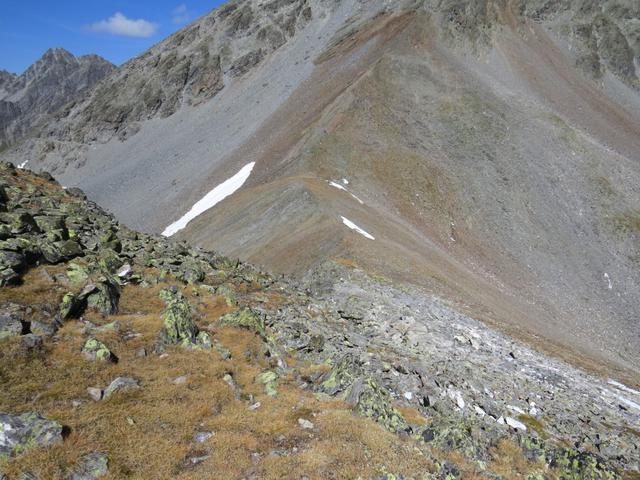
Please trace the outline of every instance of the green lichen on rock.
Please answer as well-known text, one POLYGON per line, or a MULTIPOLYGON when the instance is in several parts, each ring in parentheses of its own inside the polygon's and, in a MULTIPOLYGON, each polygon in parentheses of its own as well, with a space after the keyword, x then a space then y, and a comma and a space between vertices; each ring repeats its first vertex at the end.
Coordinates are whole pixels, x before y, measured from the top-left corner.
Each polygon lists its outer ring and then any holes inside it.
POLYGON ((13 415, 0 413, 0 458, 6 458, 20 454, 31 448, 38 446, 47 446, 56 444, 62 442, 62 426, 57 422, 46 419, 37 413, 30 412, 19 415, 13 415))
POLYGON ((250 308, 247 307, 237 311, 226 314, 220 318, 220 324, 250 330, 264 338, 265 336, 265 326, 263 318, 256 312, 250 308))
POLYGON ((109 277, 103 277, 102 280, 95 285, 95 289, 91 294, 87 296, 87 306, 104 315, 112 315, 117 313, 120 295, 120 291, 118 283, 113 279, 109 277))
POLYGON ((89 278, 89 274, 86 268, 76 263, 71 263, 67 271, 66 270, 66 275, 72 283, 80 283, 84 282, 89 278))
POLYGON ((164 326, 160 334, 159 345, 161 348, 171 344, 179 344, 184 347, 190 349, 203 350, 212 348, 212 341, 208 333, 204 332, 200 332, 193 318, 191 307, 185 297, 174 287, 161 290, 160 295, 161 299, 166 303, 166 307, 162 314, 164 326))
POLYGON ((388 430, 393 432, 406 431, 410 428, 408 424, 399 411, 392 406, 390 394, 383 387, 382 389, 372 377, 358 379, 352 386, 347 397, 347 401, 354 405, 354 410, 359 414, 374 420, 388 430))
POLYGON ((194 320, 193 320, 191 308, 188 302, 180 292, 175 288, 167 288, 160 291, 160 298, 165 302, 166 306, 162 316, 164 326, 159 339, 161 345, 180 344, 189 346, 195 344, 198 333, 198 329, 194 320))
POLYGON ((352 355, 344 355, 322 379, 320 390, 324 393, 331 395, 334 395, 339 392, 344 391, 353 384, 356 379, 362 374, 362 370, 352 355))
POLYGON ((277 373, 272 371, 265 371, 256 376, 256 381, 264 385, 265 393, 270 396, 276 396, 277 394, 276 385, 277 387, 277 381, 279 377, 277 373))
POLYGON ((90 360, 97 361, 104 361, 102 362, 114 361, 115 357, 106 345, 93 337, 87 340, 82 350, 85 357, 90 360))
POLYGON ((229 306, 233 306, 237 305, 237 298, 235 290, 228 284, 224 284, 217 287, 216 293, 224 298, 227 305, 229 306))
POLYGON ((65 294, 59 307, 59 314, 62 321, 67 320, 71 318, 75 318, 81 314, 83 309, 82 307, 83 301, 79 296, 70 292, 65 294))

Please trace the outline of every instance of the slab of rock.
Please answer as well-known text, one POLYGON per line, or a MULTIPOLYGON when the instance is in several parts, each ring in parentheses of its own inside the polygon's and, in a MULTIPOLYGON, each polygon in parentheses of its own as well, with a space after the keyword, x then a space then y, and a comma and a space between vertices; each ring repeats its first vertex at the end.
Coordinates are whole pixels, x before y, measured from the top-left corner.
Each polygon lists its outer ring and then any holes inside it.
POLYGON ((19 415, 13 415, 0 413, 0 459, 17 455, 35 446, 48 446, 62 442, 62 425, 57 422, 46 419, 37 413, 30 412, 19 415))
POLYGON ((117 392, 132 389, 139 388, 139 382, 133 378, 129 377, 119 377, 114 380, 111 383, 105 390, 103 396, 103 400, 107 399, 117 392))

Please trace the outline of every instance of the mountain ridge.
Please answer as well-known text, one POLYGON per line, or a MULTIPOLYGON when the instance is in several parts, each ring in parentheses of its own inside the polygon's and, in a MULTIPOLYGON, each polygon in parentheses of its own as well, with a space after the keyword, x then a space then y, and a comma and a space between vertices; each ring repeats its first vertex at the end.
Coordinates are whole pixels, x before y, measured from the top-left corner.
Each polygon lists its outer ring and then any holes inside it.
POLYGON ((20 76, 3 71, 0 80, 0 144, 5 148, 18 142, 50 121, 55 113, 69 103, 78 100, 81 96, 115 68, 111 63, 96 55, 75 56, 63 48, 50 48, 20 76))

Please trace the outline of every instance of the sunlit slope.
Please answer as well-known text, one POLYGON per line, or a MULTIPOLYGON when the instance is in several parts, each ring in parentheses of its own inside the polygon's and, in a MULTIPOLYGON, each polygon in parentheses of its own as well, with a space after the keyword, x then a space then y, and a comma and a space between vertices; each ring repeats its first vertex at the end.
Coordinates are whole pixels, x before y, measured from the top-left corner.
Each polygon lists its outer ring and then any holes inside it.
POLYGON ((633 152, 639 152, 640 122, 633 110, 612 99, 571 67, 571 61, 543 30, 533 28, 526 40, 506 26, 496 38, 496 48, 479 60, 451 47, 436 35, 429 16, 415 14, 396 21, 392 35, 351 43, 317 63, 312 77, 276 112, 277 124, 267 123, 241 151, 244 158, 258 161, 248 187, 192 223, 180 237, 263 263, 274 269, 301 272, 325 259, 347 257, 381 274, 424 284, 512 331, 532 333, 559 352, 568 354, 569 347, 628 366, 638 361, 638 291, 637 236, 639 166, 633 152), (360 62, 340 88, 340 95, 328 98, 323 87, 331 72, 352 69, 354 57, 360 62), (375 237, 375 241, 364 238, 341 223, 344 215, 375 237), (349 180, 348 190, 363 201, 363 205, 347 193, 327 184, 342 177, 349 180), (301 123, 301 114, 312 111, 317 115, 301 123), (562 100, 555 92, 570 91, 571 95, 562 100))

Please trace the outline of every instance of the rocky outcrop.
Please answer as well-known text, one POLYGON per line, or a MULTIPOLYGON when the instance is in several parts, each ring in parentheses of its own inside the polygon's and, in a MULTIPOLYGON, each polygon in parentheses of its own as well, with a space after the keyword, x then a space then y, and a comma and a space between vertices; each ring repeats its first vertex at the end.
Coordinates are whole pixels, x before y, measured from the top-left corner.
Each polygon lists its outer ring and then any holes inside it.
POLYGON ((57 48, 49 50, 20 76, 12 75, 7 72, 0 72, 0 147, 12 144, 43 125, 55 113, 68 103, 78 100, 82 95, 115 69, 114 65, 100 57, 95 55, 76 57, 64 49, 57 48))

